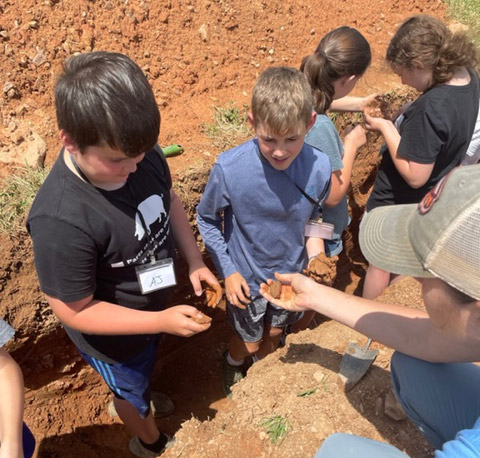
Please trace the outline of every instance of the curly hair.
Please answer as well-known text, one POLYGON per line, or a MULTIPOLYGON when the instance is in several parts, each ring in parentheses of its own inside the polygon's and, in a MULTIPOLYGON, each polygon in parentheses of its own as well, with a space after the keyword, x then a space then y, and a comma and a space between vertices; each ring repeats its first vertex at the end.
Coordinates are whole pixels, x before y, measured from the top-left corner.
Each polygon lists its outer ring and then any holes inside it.
POLYGON ((403 22, 391 40, 386 53, 386 60, 392 66, 410 69, 416 67, 432 69, 432 86, 444 83, 451 79, 456 69, 460 67, 475 67, 477 60, 476 47, 464 32, 452 33, 448 27, 440 20, 428 15, 416 15, 403 22))

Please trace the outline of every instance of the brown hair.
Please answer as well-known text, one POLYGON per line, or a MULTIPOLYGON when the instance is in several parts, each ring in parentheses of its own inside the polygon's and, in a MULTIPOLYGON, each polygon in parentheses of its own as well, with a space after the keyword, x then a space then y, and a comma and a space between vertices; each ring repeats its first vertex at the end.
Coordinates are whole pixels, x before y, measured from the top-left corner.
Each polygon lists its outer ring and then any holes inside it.
POLYGON ((308 126, 313 110, 313 99, 310 87, 305 75, 296 69, 288 67, 271 67, 264 71, 258 78, 253 91, 251 110, 255 127, 261 124, 276 134, 283 135, 295 128, 300 121, 304 122, 308 126))
POLYGON ((97 51, 72 56, 65 62, 63 72, 58 78, 55 89, 55 100, 58 126, 70 135, 82 153, 90 146, 108 145, 130 157, 135 157, 153 148, 158 140, 160 125, 160 113, 151 87, 143 71, 127 55, 111 52, 97 51))
POLYGON ((334 82, 343 76, 362 76, 370 64, 372 56, 370 46, 364 36, 354 28, 343 26, 331 31, 323 37, 314 53, 304 58, 299 69, 307 76, 313 92, 315 109, 318 113, 324 113, 331 105, 334 95, 334 82))
POLYGON ((450 80, 458 67, 474 67, 477 61, 475 44, 462 32, 452 33, 446 25, 437 18, 427 15, 417 15, 406 20, 399 28, 393 37, 387 49, 386 59, 391 65, 409 69, 416 67, 432 69, 433 80, 431 85, 441 84, 450 80))

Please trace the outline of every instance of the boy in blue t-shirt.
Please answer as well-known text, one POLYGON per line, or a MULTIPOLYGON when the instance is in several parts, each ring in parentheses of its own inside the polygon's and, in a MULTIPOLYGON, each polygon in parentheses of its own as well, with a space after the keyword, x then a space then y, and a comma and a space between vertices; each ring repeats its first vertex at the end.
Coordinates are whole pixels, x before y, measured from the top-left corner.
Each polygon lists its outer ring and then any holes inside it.
POLYGON ((220 155, 212 171, 198 210, 198 226, 220 275, 225 281, 228 320, 235 332, 224 360, 224 382, 226 394, 231 394, 230 387, 243 376, 244 360, 249 356, 260 359, 276 349, 284 327, 300 319, 303 314, 287 312, 269 303, 259 295, 259 284, 276 271, 299 272, 306 266, 306 261, 324 251, 323 240, 318 237, 304 238, 305 228, 309 220, 318 218, 330 190, 331 168, 328 156, 303 142, 305 136, 315 121, 312 93, 306 77, 299 71, 288 67, 268 68, 258 79, 254 88, 249 119, 257 137, 220 155))

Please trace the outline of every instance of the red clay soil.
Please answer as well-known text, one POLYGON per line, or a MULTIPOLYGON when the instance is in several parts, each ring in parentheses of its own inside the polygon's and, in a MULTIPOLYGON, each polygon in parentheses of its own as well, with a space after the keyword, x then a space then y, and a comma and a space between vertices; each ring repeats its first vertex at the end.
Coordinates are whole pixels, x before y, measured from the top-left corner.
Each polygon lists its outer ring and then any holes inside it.
MULTIPOLYGON (((108 50, 127 53, 144 69, 153 87, 162 112, 161 145, 182 143, 186 153, 169 160, 176 186, 193 222, 195 208, 215 158, 220 152, 203 133, 202 124, 212 122, 213 106, 226 106, 232 99, 238 108, 249 103, 251 89, 258 74, 270 65, 299 66, 302 57, 312 52, 325 32, 343 24, 359 28, 373 47, 374 63, 355 89, 358 96, 399 88, 399 81, 382 62, 391 34, 404 18, 415 13, 428 13, 445 18, 445 5, 439 0, 333 0, 313 1, 269 0, 183 0, 173 1, 123 0, 0 0, 0 64, 3 86, 0 95, 0 177, 10 174, 28 150, 46 150, 45 164, 52 165, 59 151, 52 93, 53 84, 64 59, 77 51, 108 50)), ((381 354, 368 376, 347 395, 336 386, 335 375, 342 354, 350 340, 364 341, 361 336, 333 322, 321 322, 317 328, 291 337, 288 345, 251 368, 247 378, 235 388, 233 400, 225 400, 221 387, 220 358, 230 335, 223 306, 211 312, 193 295, 190 286, 184 281, 173 302, 196 305, 214 319, 211 330, 189 339, 167 337, 160 353, 153 385, 170 395, 178 407, 173 415, 158 422, 168 435, 177 434, 177 444, 163 455, 167 457, 311 457, 326 436, 333 431, 348 431, 394 443, 415 458, 429 456, 430 449, 408 421, 394 422, 383 414, 382 402, 389 388, 389 350, 377 345, 381 354), (288 418, 291 427, 284 441, 273 445, 261 422, 273 414, 288 418)), ((127 447, 129 435, 119 421, 109 417, 106 410, 110 395, 98 376, 82 361, 45 302, 35 274, 30 240, 24 234, 13 238, 1 234, 0 279, 0 314, 18 330, 16 340, 8 347, 24 370, 26 390, 26 419, 38 440, 37 456, 44 458, 130 457, 127 447)), ((338 263, 335 287, 358 294, 366 267, 356 242, 358 223, 373 179, 378 158, 379 139, 372 135, 368 145, 361 149, 356 160, 350 200, 353 221, 338 263)), ((421 307, 414 282, 400 282, 391 293, 391 300, 421 307)))

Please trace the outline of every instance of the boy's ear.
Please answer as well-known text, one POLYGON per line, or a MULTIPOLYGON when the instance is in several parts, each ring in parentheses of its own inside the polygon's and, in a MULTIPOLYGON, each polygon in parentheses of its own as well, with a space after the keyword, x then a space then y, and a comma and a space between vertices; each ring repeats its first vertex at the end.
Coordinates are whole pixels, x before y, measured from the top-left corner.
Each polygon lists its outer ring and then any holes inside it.
POLYGON ((64 129, 60 130, 60 138, 65 149, 71 154, 75 155, 80 153, 80 150, 77 144, 73 139, 64 129))
POLYGON ((312 114, 309 122, 307 126, 306 132, 308 133, 315 123, 317 116, 317 115, 316 111, 312 111, 312 114))
POLYGON ((249 123, 254 130, 255 128, 255 124, 253 115, 251 111, 249 111, 248 114, 248 119, 249 123))

